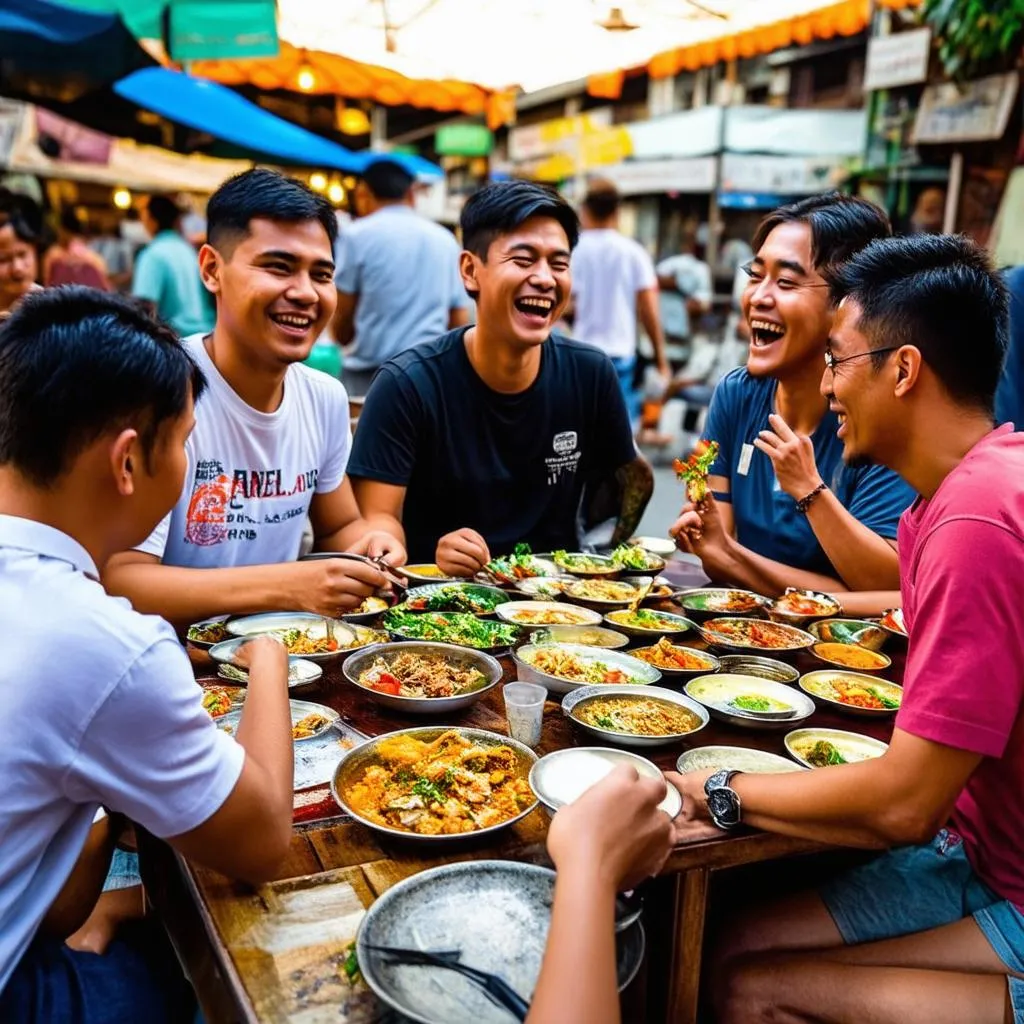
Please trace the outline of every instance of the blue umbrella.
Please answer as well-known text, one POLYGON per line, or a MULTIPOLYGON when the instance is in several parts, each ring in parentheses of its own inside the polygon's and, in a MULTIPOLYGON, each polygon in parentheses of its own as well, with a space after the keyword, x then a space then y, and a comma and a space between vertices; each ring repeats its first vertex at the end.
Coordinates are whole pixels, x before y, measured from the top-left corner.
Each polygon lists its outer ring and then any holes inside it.
POLYGON ((0 79, 9 80, 16 76, 42 75, 48 78, 73 79, 86 88, 106 84, 154 63, 116 13, 94 13, 48 0, 4 0, 0 5, 0 79))
MULTIPOLYGON (((348 173, 359 174, 380 155, 367 152, 355 152, 264 110, 229 88, 216 83, 160 67, 153 67, 137 71, 115 84, 114 91, 124 99, 185 126, 204 132, 243 149, 284 163, 336 169, 348 173)), ((422 158, 396 154, 393 158, 416 174, 441 174, 440 168, 422 158)))

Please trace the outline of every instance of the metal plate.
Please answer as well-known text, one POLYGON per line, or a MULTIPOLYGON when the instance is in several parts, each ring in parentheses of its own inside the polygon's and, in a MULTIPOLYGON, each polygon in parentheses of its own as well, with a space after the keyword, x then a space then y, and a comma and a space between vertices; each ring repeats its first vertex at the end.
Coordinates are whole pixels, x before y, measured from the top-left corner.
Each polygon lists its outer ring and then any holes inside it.
POLYGON ((590 626, 598 625, 601 621, 600 613, 589 609, 561 602, 532 600, 525 601, 509 601, 496 608, 496 616, 503 621, 522 627, 544 627, 553 625, 590 626), (546 614, 564 618, 572 621, 552 622, 537 621, 546 614), (524 616, 521 620, 515 616, 524 616))
POLYGON ((734 588, 710 587, 688 590, 679 594, 677 599, 686 614, 699 621, 719 617, 764 617, 771 604, 771 599, 750 591, 734 588), (728 603, 730 596, 743 603, 741 611, 719 606, 728 603))
MULTIPOLYGON (((245 642, 245 638, 237 638, 218 645, 210 651, 211 657, 219 663, 217 673, 219 677, 233 684, 240 686, 248 686, 248 672, 231 663, 234 653, 238 646, 245 642)), ((290 691, 314 685, 322 679, 323 671, 321 666, 305 659, 295 657, 288 660, 288 687, 290 691)))
MULTIPOLYGON (((230 619, 227 623, 227 629, 233 636, 246 637, 295 629, 306 631, 311 638, 326 637, 326 618, 311 613, 295 612, 274 612, 257 614, 230 619)), ((317 662, 330 661, 343 655, 347 647, 355 643, 358 638, 353 627, 337 619, 332 619, 334 635, 339 645, 337 650, 324 653, 309 653, 289 655, 317 662)))
POLYGON ((347 679, 370 699, 383 706, 407 714, 426 715, 443 714, 462 710, 475 703, 501 681, 503 671, 500 663, 490 656, 478 651, 453 645, 418 641, 407 641, 369 647, 351 656, 344 664, 343 671, 347 679), (441 655, 458 666, 478 669, 485 677, 486 681, 481 687, 470 692, 448 697, 411 697, 382 693, 360 683, 358 678, 380 657, 388 661, 404 652, 441 655))
MULTIPOLYGON (((719 671, 721 667, 720 660, 714 655, 706 651, 693 649, 684 645, 670 644, 671 647, 678 649, 704 661, 704 665, 696 668, 670 667, 659 665, 654 665, 666 679, 687 679, 719 671)), ((650 645, 646 647, 632 649, 629 653, 640 660, 647 660, 639 656, 640 652, 654 650, 656 645, 650 645)))
MULTIPOLYGON (((633 752, 602 747, 574 747, 556 751, 540 759, 530 772, 530 786, 542 804, 551 811, 572 802, 617 766, 624 763, 633 766, 641 776, 664 780, 662 772, 653 762, 633 752)), ((682 797, 677 789, 666 782, 666 796, 658 806, 674 819, 682 809, 682 797)))
MULTIPOLYGON (((499 975, 528 1002, 534 993, 550 925, 555 871, 534 865, 500 861, 471 861, 425 870, 391 887, 372 904, 362 922, 355 943, 363 978, 383 1001, 410 1019, 425 1024, 450 1024, 457 1021, 472 1021, 476 1024, 508 1024, 512 1016, 491 1002, 476 985, 449 971, 427 967, 390 965, 367 948, 370 944, 434 950, 460 949, 463 963, 499 975)), ((620 991, 635 977, 643 957, 646 937, 638 921, 617 935, 617 980, 620 991)))
POLYGON ((527 644, 511 652, 517 668, 517 677, 520 681, 537 683, 546 687, 551 693, 566 694, 583 686, 595 684, 584 682, 576 682, 552 675, 532 665, 529 660, 534 651, 545 649, 557 649, 576 656, 587 662, 598 662, 611 668, 621 669, 640 682, 626 685, 643 685, 655 683, 662 677, 660 671, 648 664, 618 651, 573 644, 527 644))
POLYGON ((888 749, 888 744, 864 735, 843 730, 810 727, 789 732, 784 739, 785 747, 790 756, 800 764, 808 768, 815 768, 797 750, 798 746, 807 741, 816 742, 820 740, 830 741, 849 762, 854 762, 880 756, 888 749))
MULTIPOLYGON (((194 639, 190 634, 198 627, 216 625, 225 626, 228 616, 221 616, 213 617, 191 624, 186 631, 186 640, 189 645, 195 648, 203 650, 208 650, 223 640, 210 641, 206 640, 194 639)), ((221 631, 224 634, 223 639, 229 637, 225 629, 221 631)))
POLYGON ((469 597, 477 596, 492 601, 495 606, 510 601, 509 595, 502 589, 484 584, 468 582, 453 582, 423 585, 407 591, 403 605, 405 610, 414 612, 443 611, 460 611, 484 617, 493 615, 495 611, 473 611, 469 608, 461 608, 454 606, 447 608, 418 608, 409 606, 418 599, 432 597, 440 593, 462 593, 469 597))
POLYGON ((641 638, 651 641, 663 636, 675 637, 683 635, 695 628, 694 623, 682 616, 650 609, 638 609, 638 616, 651 615, 657 616, 663 621, 671 624, 666 626, 646 626, 620 621, 629 615, 629 608, 612 611, 606 614, 603 619, 609 627, 633 637, 641 638))
POLYGON ((827 694, 833 683, 839 681, 858 683, 866 688, 882 692, 890 699, 902 701, 903 688, 889 681, 848 670, 836 669, 826 669, 805 674, 800 678, 799 686, 802 691, 825 706, 847 714, 863 717, 882 717, 894 715, 898 709, 893 708, 873 709, 849 704, 827 694))
POLYGON ((712 745, 694 748, 683 753, 677 760, 677 770, 681 773, 693 771, 731 769, 752 773, 785 773, 802 770, 800 766, 787 758, 776 754, 755 749, 722 745, 712 745))
POLYGON ((663 746, 689 739, 708 724, 709 714, 703 706, 678 692, 660 687, 649 686, 638 692, 634 686, 583 686, 565 696, 562 702, 562 711, 576 725, 599 741, 639 749, 663 746), (607 729, 584 721, 579 715, 580 710, 592 701, 609 697, 648 698, 679 706, 689 711, 699 719, 699 725, 687 732, 654 736, 629 733, 607 729))
POLYGON ((805 694, 787 685, 758 677, 732 674, 703 675, 685 684, 684 692, 690 697, 707 707, 712 717, 740 727, 752 729, 772 729, 789 728, 807 719, 815 710, 814 702, 805 694), (756 695, 781 702, 794 709, 794 714, 786 718, 774 717, 775 713, 765 714, 728 707, 728 702, 741 694, 756 695))
MULTIPOLYGON (((303 738, 293 741, 297 743, 305 743, 327 733, 340 718, 339 713, 331 708, 317 703, 291 699, 289 702, 292 726, 308 715, 313 714, 321 715, 326 721, 313 736, 303 738)), ((243 709, 238 709, 216 719, 217 726, 232 734, 236 733, 243 709)))
POLYGON ((769 622, 762 623, 756 620, 730 616, 712 619, 698 628, 703 638, 716 649, 736 653, 754 653, 772 655, 791 653, 806 649, 817 641, 812 635, 794 627, 783 623, 769 622), (785 647, 768 647, 757 643, 751 638, 743 639, 715 632, 715 627, 725 623, 737 623, 749 628, 761 627, 772 632, 781 631, 789 641, 785 647))

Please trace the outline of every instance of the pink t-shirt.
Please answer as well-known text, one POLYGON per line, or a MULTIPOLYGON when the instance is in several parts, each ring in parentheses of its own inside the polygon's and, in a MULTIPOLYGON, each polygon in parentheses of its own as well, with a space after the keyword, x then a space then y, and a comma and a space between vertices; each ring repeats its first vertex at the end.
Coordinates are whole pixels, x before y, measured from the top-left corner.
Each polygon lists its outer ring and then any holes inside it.
POLYGON ((994 430, 974 446, 929 501, 919 500, 902 516, 898 537, 904 614, 910 636, 903 705, 896 719, 897 728, 934 742, 985 755, 954 806, 953 825, 963 837, 968 858, 980 878, 999 895, 1024 909, 1024 658, 1024 436, 1007 425, 994 430))

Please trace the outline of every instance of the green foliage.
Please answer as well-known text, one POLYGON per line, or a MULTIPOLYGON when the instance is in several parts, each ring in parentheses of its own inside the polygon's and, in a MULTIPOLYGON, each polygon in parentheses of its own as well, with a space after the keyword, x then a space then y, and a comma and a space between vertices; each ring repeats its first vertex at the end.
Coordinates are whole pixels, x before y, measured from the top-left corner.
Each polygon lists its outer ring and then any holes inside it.
POLYGON ((947 74, 954 80, 963 81, 1012 67, 1024 41, 1024 0, 924 0, 922 7, 923 22, 931 27, 938 46, 939 57, 947 74))

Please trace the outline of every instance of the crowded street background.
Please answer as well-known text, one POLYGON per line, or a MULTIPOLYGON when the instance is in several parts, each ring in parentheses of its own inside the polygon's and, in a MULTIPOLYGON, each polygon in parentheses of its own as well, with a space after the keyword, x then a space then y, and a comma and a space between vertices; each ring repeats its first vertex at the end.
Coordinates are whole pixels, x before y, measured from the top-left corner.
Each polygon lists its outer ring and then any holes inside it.
POLYGON ((1019 625, 1024 544, 1024 0, 335 0, 0 0, 0 887, 0 1023, 469 1022, 735 1024, 1024 1024, 1024 646, 1019 625))

